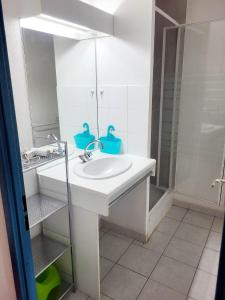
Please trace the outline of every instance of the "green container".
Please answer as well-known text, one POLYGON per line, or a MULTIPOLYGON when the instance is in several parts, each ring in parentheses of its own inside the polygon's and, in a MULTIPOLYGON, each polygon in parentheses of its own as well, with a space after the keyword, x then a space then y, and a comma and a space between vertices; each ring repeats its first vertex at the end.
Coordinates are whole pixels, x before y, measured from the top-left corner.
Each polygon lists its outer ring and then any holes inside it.
POLYGON ((38 300, 47 300, 50 293, 61 284, 61 279, 59 274, 55 266, 51 265, 51 266, 38 276, 36 280, 36 284, 37 294, 38 300))

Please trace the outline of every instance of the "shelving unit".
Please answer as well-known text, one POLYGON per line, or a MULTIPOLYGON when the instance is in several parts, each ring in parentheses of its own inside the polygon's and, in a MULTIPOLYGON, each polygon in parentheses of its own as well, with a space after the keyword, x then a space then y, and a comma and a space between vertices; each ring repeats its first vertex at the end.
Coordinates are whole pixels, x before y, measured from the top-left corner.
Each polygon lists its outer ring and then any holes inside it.
POLYGON ((51 153, 47 158, 45 157, 41 157, 28 161, 27 161, 24 159, 22 159, 23 171, 23 173, 30 171, 39 167, 44 166, 44 165, 54 161, 65 157, 64 155, 55 153, 51 153))
POLYGON ((29 227, 32 228, 36 225, 43 221, 59 210, 67 206, 68 204, 62 201, 41 194, 37 194, 27 198, 27 205, 29 221, 29 227))
MULTIPOLYGON (((68 150, 67 143, 63 141, 56 141, 62 145, 63 145, 64 152, 58 154, 56 150, 47 157, 37 157, 31 160, 22 159, 23 173, 25 173, 34 170, 51 162, 64 158, 65 162, 65 168, 67 192, 67 202, 62 201, 39 193, 27 198, 27 209, 30 229, 39 224, 41 225, 42 233, 31 240, 34 266, 35 278, 39 276, 46 269, 64 255, 68 251, 70 251, 72 268, 72 282, 66 282, 63 278, 60 286, 51 293, 50 299, 58 300, 62 299, 68 292, 75 288, 75 281, 73 259, 71 227, 71 219, 70 212, 71 202, 68 178, 68 150), (43 221, 47 220, 51 216, 63 209, 64 208, 68 208, 69 232, 69 244, 64 244, 44 235, 43 225, 43 221)), ((54 144, 50 144, 51 148, 54 144)), ((56 143, 54 147, 57 147, 56 143)))
POLYGON ((35 276, 36 277, 39 275, 52 264, 66 252, 71 246, 72 245, 65 245, 61 243, 55 241, 43 235, 39 235, 32 240, 32 250, 34 262, 35 276))
POLYGON ((48 300, 53 300, 57 299, 59 300, 63 299, 66 294, 73 288, 73 285, 66 282, 67 281, 62 281, 61 285, 57 288, 54 291, 51 295, 50 295, 48 300))

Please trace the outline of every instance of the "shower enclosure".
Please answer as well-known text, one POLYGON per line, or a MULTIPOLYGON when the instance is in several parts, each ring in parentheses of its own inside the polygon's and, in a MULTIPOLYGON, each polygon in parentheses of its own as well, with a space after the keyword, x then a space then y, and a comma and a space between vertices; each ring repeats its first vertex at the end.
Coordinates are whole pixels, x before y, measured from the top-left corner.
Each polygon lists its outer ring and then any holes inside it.
POLYGON ((223 183, 225 160, 225 39, 225 20, 218 20, 209 22, 168 27, 164 29, 163 40, 160 99, 159 104, 159 125, 156 157, 158 162, 156 181, 151 183, 159 189, 173 189, 175 199, 207 207, 216 208, 224 206, 224 196, 223 183))

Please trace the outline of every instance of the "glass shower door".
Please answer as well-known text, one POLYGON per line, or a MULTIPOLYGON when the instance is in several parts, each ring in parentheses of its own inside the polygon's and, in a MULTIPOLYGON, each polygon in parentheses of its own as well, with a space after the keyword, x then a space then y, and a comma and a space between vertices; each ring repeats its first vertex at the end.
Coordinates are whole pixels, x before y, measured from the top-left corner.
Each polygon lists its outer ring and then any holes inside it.
MULTIPOLYGON (((224 205, 225 191, 225 185, 223 188, 223 182, 218 182, 212 187, 213 180, 223 178, 224 173, 225 127, 225 59, 224 55, 225 51, 225 20, 187 25, 178 28, 180 37, 178 41, 180 44, 176 54, 178 57, 177 61, 179 73, 176 74, 176 88, 173 99, 175 107, 174 112, 175 126, 173 130, 177 128, 177 132, 173 132, 173 139, 176 138, 175 153, 174 162, 175 167, 174 178, 170 179, 174 182, 174 189, 176 195, 185 199, 194 199, 196 203, 206 204, 210 206, 224 205)), ((168 34, 173 28, 166 30, 168 34)))

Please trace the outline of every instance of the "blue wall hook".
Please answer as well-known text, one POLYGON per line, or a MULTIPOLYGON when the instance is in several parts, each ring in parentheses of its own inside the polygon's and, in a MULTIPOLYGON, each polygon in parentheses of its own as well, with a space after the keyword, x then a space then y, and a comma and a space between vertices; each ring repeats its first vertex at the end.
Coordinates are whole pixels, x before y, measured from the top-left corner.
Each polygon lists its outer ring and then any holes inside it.
MULTIPOLYGON (((90 128, 88 123, 86 121, 84 124, 83 122, 83 127, 85 130, 84 132, 74 135, 74 141, 77 148, 81 149, 85 149, 85 148, 88 144, 90 142, 94 140, 95 140, 95 136, 91 134, 90 133, 90 128)), ((94 145, 91 145, 89 149, 92 150, 94 149, 94 145)))
POLYGON ((122 141, 121 139, 114 136, 115 135, 111 133, 114 131, 115 131, 115 127, 113 125, 109 125, 107 129, 107 136, 101 137, 100 136, 100 141, 103 143, 104 147, 101 151, 102 152, 110 154, 120 154, 122 151, 122 141))

